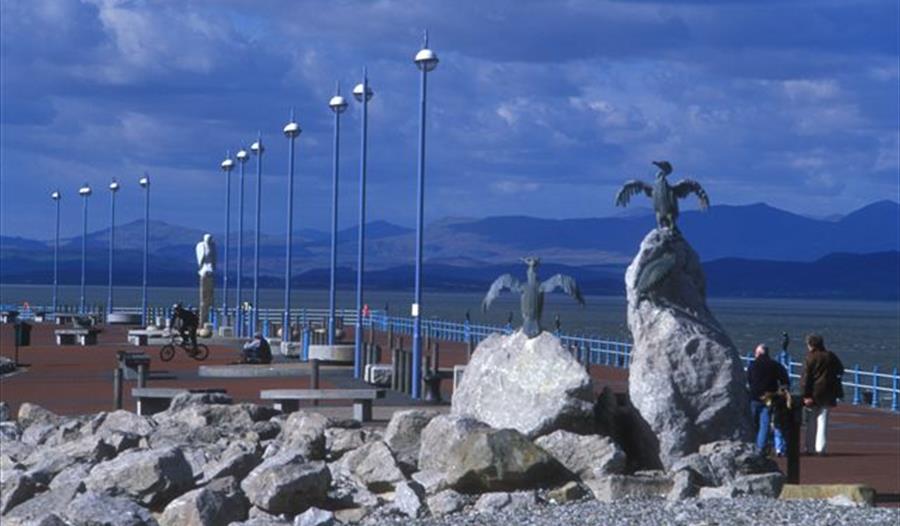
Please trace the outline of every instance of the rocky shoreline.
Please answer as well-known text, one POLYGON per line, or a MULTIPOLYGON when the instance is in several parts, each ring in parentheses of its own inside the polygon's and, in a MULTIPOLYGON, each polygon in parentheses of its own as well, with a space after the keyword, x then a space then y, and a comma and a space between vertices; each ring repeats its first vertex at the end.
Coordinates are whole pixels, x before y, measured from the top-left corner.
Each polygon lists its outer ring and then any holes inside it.
POLYGON ((512 429, 494 429, 470 418, 420 410, 398 411, 385 430, 361 427, 356 421, 334 420, 310 411, 285 414, 255 404, 233 404, 225 395, 183 395, 175 399, 169 409, 150 418, 123 411, 64 418, 33 404, 23 404, 13 421, 5 405, 0 405, 0 482, 0 512, 4 525, 78 526, 211 525, 290 525, 317 526, 346 523, 448 525, 479 524, 695 524, 740 523, 740 517, 762 513, 772 524, 896 524, 897 510, 854 509, 813 502, 783 502, 772 499, 772 482, 781 479, 769 473, 741 473, 764 468, 747 460, 736 444, 720 443, 700 453, 673 474, 659 471, 624 475, 624 460, 616 454, 616 446, 604 437, 557 431, 532 441, 512 429), (727 465, 739 473, 718 486, 703 486, 703 477, 719 477, 727 465))

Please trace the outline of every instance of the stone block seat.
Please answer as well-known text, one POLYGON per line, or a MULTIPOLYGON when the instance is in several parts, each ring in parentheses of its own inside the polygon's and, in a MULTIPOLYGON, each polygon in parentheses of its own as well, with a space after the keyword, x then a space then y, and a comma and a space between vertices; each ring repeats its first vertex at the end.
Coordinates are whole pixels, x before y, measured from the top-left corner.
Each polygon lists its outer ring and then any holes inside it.
POLYGON ((274 389, 272 390, 261 390, 260 399, 274 401, 276 408, 286 412, 299 410, 299 400, 309 400, 313 401, 326 400, 353 400, 353 418, 358 421, 363 422, 371 421, 372 415, 372 400, 385 398, 385 391, 381 389, 274 389))
POLYGON ((137 414, 142 415, 151 415, 163 411, 168 408, 173 398, 180 394, 187 393, 194 393, 198 394, 205 393, 226 393, 226 390, 217 388, 207 389, 169 388, 160 388, 138 387, 131 390, 132 397, 137 401, 137 414))
POLYGON ((170 331, 163 329, 134 329, 128 331, 128 342, 132 345, 136 346, 159 345, 163 345, 169 342, 170 331))
POLYGON ((68 328, 64 329, 58 329, 54 331, 57 345, 75 345, 88 346, 97 344, 97 335, 101 330, 94 328, 68 328))

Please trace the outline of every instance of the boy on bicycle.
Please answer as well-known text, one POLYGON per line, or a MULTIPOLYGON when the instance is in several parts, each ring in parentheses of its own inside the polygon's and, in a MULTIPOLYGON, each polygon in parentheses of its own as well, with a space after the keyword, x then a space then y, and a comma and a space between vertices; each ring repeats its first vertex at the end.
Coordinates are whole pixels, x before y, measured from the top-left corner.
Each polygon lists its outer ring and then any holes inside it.
POLYGON ((173 306, 173 310, 170 322, 171 327, 179 333, 183 341, 190 341, 192 349, 197 349, 197 331, 199 323, 199 319, 197 315, 191 311, 183 308, 182 303, 177 303, 173 306))

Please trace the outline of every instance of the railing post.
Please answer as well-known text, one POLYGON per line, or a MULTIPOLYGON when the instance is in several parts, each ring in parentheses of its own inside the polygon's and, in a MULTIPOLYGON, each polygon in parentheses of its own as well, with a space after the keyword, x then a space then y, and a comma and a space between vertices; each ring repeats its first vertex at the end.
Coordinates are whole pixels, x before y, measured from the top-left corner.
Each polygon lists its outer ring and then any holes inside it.
MULTIPOLYGON (((309 327, 304 324, 302 329, 301 344, 302 347, 301 352, 301 357, 303 361, 309 361, 309 354, 310 338, 311 332, 309 327)), ((315 362, 318 363, 318 359, 314 359, 315 362)))
POLYGON ((400 354, 398 349, 391 347, 392 362, 392 366, 391 389, 399 392, 399 378, 400 374, 399 359, 400 359, 399 354, 400 354))
POLYGON ((114 370, 113 380, 114 400, 114 409, 119 410, 123 408, 123 401, 122 397, 123 393, 122 378, 122 368, 117 366, 114 370))
POLYGON ((854 379, 854 391, 852 403, 854 405, 858 405, 861 403, 860 376, 860 369, 859 364, 855 364, 854 367, 853 377, 854 379))
POLYGON ((898 392, 898 383, 900 383, 900 378, 898 378, 898 368, 894 366, 892 374, 892 382, 891 407, 892 411, 898 411, 898 392))
POLYGON ((142 388, 146 387, 147 379, 147 373, 145 364, 138 364, 137 369, 137 387, 142 388))
POLYGON ((878 395, 878 375, 879 369, 878 365, 873 366, 872 381, 872 396, 871 407, 877 408, 879 404, 878 395))
MULTIPOLYGON (((319 375, 320 371, 319 368, 320 366, 319 359, 316 358, 311 360, 310 369, 311 374, 310 383, 310 389, 319 389, 319 375)), ((316 406, 318 405, 318 400, 313 400, 313 405, 316 406)))

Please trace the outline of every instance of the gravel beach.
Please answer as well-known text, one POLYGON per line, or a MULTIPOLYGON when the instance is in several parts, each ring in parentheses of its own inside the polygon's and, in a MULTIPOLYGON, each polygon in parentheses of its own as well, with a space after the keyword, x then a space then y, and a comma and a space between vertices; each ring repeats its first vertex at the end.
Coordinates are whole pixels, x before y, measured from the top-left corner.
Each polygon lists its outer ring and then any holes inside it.
POLYGON ((543 505, 522 509, 489 513, 478 513, 473 510, 451 515, 414 520, 404 517, 370 517, 364 524, 374 525, 387 524, 401 524, 413 526, 461 526, 502 525, 506 526, 619 525, 727 526, 750 525, 835 526, 900 525, 900 509, 862 508, 835 505, 822 501, 784 501, 755 497, 742 497, 730 499, 690 499, 680 502, 668 502, 662 499, 631 499, 610 503, 593 500, 583 500, 562 505, 543 505))

